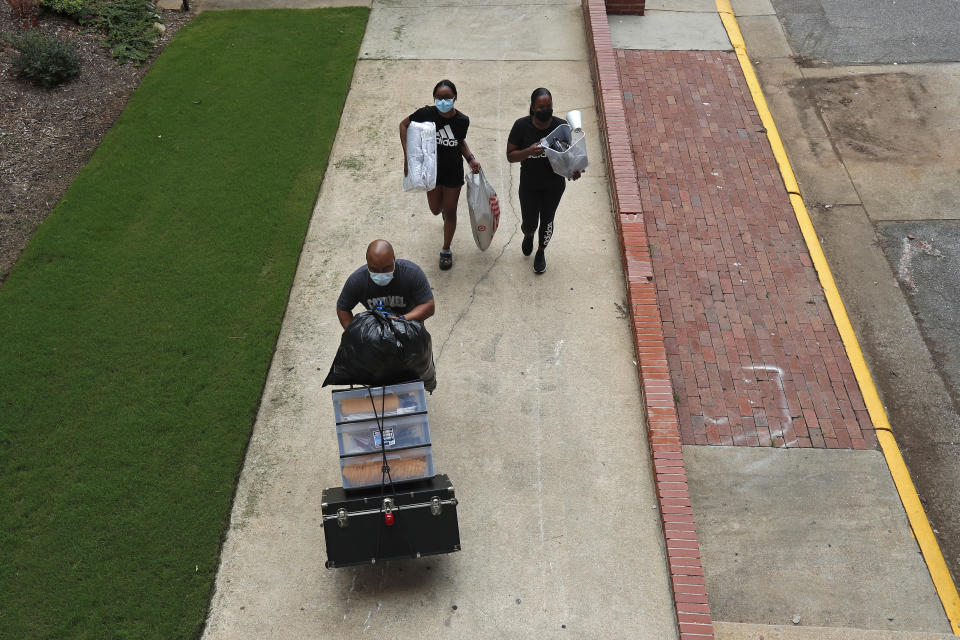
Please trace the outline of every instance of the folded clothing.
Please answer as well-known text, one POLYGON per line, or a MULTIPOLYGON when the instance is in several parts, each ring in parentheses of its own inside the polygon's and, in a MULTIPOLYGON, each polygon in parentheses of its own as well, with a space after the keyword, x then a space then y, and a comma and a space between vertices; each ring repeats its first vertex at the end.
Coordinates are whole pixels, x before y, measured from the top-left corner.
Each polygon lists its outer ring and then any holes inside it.
POLYGON ((406 136, 407 167, 409 172, 404 176, 402 187, 404 191, 428 191, 436 188, 437 176, 437 158, 436 125, 432 122, 410 122, 406 136))

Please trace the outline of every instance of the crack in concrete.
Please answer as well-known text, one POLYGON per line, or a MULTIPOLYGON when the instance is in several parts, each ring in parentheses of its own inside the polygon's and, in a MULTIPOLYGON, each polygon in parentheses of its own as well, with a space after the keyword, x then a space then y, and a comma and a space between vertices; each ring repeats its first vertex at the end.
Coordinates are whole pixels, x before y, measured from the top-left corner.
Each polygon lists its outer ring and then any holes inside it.
MULTIPOLYGON (((507 180, 506 201, 498 194, 502 212, 505 201, 514 220, 513 229, 507 241, 503 246, 500 252, 480 278, 475 282, 466 306, 458 315, 440 346, 434 363, 439 363, 443 356, 446 346, 458 327, 470 311, 475 301, 478 286, 485 281, 504 255, 507 249, 511 245, 519 230, 520 217, 517 213, 512 200, 513 186, 513 173, 508 163, 506 175, 507 180)), ((503 77, 501 72, 498 82, 498 131, 503 131, 499 119, 501 113, 502 95, 501 90, 503 77)), ((498 135, 498 143, 502 141, 498 135)))
POLYGON ((477 280, 472 289, 466 308, 458 314, 457 318, 454 322, 443 341, 439 349, 435 362, 439 363, 442 358, 445 348, 457 328, 469 312, 475 302, 476 296, 476 291, 479 285, 487 279, 493 269, 504 255, 508 246, 510 245, 516 234, 517 228, 515 227, 513 232, 501 251, 481 277, 477 280))

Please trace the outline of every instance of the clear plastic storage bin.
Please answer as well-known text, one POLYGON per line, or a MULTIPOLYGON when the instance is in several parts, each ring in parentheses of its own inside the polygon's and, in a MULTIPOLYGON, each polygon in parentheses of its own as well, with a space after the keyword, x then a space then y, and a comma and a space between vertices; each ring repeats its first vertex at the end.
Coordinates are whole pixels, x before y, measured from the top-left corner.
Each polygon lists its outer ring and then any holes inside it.
POLYGON ((422 380, 383 387, 334 390, 332 394, 336 423, 343 423, 370 420, 381 414, 385 417, 427 412, 424 387, 422 380))
MULTIPOLYGON (((430 444, 429 423, 427 414, 416 414, 416 415, 382 418, 384 447, 388 450, 430 444)), ((337 432, 340 455, 349 455, 379 451, 381 447, 381 435, 376 419, 367 421, 348 423, 337 425, 337 432)))
MULTIPOLYGON (((387 462, 390 468, 390 478, 394 483, 433 477, 434 475, 431 445, 386 452, 387 462)), ((340 458, 343 488, 348 489, 377 485, 386 480, 382 471, 382 455, 380 451, 370 454, 340 458)))
POLYGON ((541 141, 545 153, 555 173, 569 179, 573 177, 574 173, 586 169, 588 165, 586 142, 584 133, 579 129, 574 130, 567 124, 561 124, 541 141))

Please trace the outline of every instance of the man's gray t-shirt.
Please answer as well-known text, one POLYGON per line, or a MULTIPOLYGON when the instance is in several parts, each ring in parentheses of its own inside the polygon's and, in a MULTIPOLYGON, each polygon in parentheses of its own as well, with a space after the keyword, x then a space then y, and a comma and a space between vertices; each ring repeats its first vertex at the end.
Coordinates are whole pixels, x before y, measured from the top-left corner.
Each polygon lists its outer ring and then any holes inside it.
POLYGON ((387 286, 378 286, 371 280, 367 265, 359 268, 348 277, 337 302, 338 309, 351 312, 357 304, 362 304, 367 310, 376 309, 380 300, 384 309, 400 315, 408 313, 412 309, 433 299, 433 294, 426 276, 419 266, 409 260, 395 259, 394 277, 387 286))

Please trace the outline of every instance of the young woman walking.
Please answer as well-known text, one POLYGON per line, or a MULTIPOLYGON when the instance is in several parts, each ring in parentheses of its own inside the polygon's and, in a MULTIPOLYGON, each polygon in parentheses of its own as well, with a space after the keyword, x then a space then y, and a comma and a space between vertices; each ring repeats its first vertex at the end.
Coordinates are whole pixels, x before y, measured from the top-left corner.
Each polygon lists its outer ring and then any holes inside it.
MULTIPOLYGON (((509 134, 506 153, 509 162, 521 162, 519 191, 522 219, 521 229, 524 235, 521 248, 524 255, 529 256, 533 249, 534 234, 539 228, 538 246, 533 265, 535 273, 543 273, 546 269, 545 251, 553 234, 555 214, 565 188, 565 178, 555 173, 540 144, 541 140, 566 121, 553 116, 552 94, 546 88, 538 88, 531 95, 529 115, 516 120, 509 134)), ((578 179, 582 173, 576 172, 572 179, 578 179)))
POLYGON ((465 139, 469 125, 469 118, 453 107, 457 97, 456 86, 450 81, 445 79, 437 83, 433 90, 434 104, 420 108, 402 121, 398 127, 404 154, 404 176, 408 174, 406 143, 407 130, 411 122, 434 122, 437 130, 437 183, 435 188, 427 192, 427 204, 434 215, 442 215, 444 224, 442 248, 440 252, 439 267, 443 271, 452 268, 453 259, 450 247, 457 225, 457 206, 461 189, 464 183, 463 159, 466 159, 472 171, 476 174, 482 168, 470 150, 465 139))

